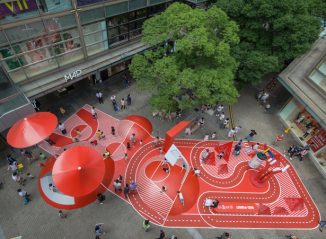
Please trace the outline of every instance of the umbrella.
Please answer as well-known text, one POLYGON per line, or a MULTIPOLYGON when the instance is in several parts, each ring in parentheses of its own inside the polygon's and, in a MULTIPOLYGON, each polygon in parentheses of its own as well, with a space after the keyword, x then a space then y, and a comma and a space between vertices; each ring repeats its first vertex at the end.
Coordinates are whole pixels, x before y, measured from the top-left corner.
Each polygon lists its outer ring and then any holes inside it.
POLYGON ((75 146, 64 151, 57 159, 55 163, 53 168, 52 175, 54 183, 59 190, 64 194, 72 196, 79 197, 87 195, 97 189, 101 183, 104 177, 105 173, 105 164, 103 160, 102 156, 96 149, 86 146, 75 146))
POLYGON ((25 148, 37 144, 47 138, 51 135, 55 129, 58 121, 56 116, 49 112, 37 112, 17 121, 10 129, 7 135, 7 140, 8 144, 15 148, 25 148))

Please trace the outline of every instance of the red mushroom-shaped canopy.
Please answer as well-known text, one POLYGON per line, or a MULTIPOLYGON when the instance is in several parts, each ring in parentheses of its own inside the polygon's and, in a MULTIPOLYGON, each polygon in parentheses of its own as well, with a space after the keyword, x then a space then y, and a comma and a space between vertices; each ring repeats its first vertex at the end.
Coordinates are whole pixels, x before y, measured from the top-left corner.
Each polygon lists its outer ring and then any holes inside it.
POLYGON ((84 196, 89 194, 99 187, 104 177, 105 173, 105 164, 101 155, 96 149, 90 147, 84 146, 77 146, 69 149, 63 152, 57 159, 54 165, 52 173, 53 180, 56 187, 63 193, 67 195, 78 197, 84 196))
POLYGON ((58 122, 57 117, 53 114, 49 112, 36 112, 24 118, 19 120, 12 126, 7 135, 7 140, 8 144, 15 148, 24 148, 32 146, 42 141, 47 138, 52 134, 56 127, 58 122))

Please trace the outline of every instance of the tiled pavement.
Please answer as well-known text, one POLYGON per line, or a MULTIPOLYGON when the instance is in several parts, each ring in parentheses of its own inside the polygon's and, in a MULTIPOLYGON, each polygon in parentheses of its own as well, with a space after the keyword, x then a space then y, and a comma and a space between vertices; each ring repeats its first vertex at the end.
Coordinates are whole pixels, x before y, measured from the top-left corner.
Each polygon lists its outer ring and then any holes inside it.
MULTIPOLYGON (((18 187, 12 180, 4 158, 5 152, 2 152, 3 156, 0 162, 0 181, 4 181, 4 187, 0 192, 0 239, 2 229, 6 238, 22 235, 24 239, 60 239, 71 238, 86 239, 95 237, 93 232, 95 223, 104 222, 104 227, 108 233, 101 238, 106 239, 144 239, 155 238, 158 234, 159 228, 155 226, 146 234, 141 227, 142 219, 130 206, 110 193, 106 194, 107 198, 104 205, 94 203, 82 209, 68 212, 68 219, 60 219, 57 214, 57 210, 47 205, 41 198, 38 192, 36 179, 27 182, 25 189, 32 194, 32 202, 28 205, 24 206, 16 191, 18 187)), ((139 91, 134 84, 129 88, 123 90, 123 84, 118 77, 116 79, 93 86, 86 81, 80 82, 76 88, 64 96, 60 97, 54 93, 40 99, 43 110, 49 109, 58 114, 58 109, 61 105, 66 108, 68 115, 87 103, 92 104, 104 111, 118 118, 122 118, 129 114, 141 114, 151 119, 154 127, 154 135, 164 136, 164 132, 176 122, 163 121, 152 118, 150 108, 147 102, 149 94, 139 91), (127 95, 129 92, 133 98, 133 105, 124 112, 114 113, 109 97, 114 93, 119 100, 127 95), (99 105, 95 97, 97 87, 103 91, 106 99, 105 104, 99 105)), ((283 128, 278 118, 274 113, 278 110, 276 105, 271 113, 267 114, 258 105, 253 96, 255 89, 250 87, 241 91, 241 96, 238 104, 233 107, 233 113, 236 124, 243 127, 240 136, 244 137, 251 128, 255 128, 258 133, 256 139, 263 142, 270 143, 273 139, 283 128)), ((322 178, 309 159, 302 162, 292 161, 292 162, 315 202, 323 218, 326 218, 326 180, 322 178)), ((271 239, 282 238, 292 232, 281 230, 235 230, 228 230, 234 238, 265 238, 271 239)), ((220 229, 197 229, 193 230, 169 228, 165 230, 169 236, 173 233, 184 239, 199 238, 212 239, 226 230, 220 229)), ((216 117, 204 114, 206 121, 205 127, 197 131, 192 137, 197 138, 202 138, 206 132, 218 131, 218 138, 226 139, 226 131, 217 130, 216 117)), ((300 238, 325 238, 326 233, 320 233, 317 229, 309 231, 294 231, 300 238)), ((280 99, 280 95, 285 96, 282 92, 271 96, 280 108, 286 99, 280 99)), ((38 169, 37 163, 33 163, 25 170, 37 176, 38 169)), ((289 144, 294 142, 290 135, 279 148, 282 152, 289 144)), ((187 112, 183 117, 192 118, 202 114, 197 112, 187 112)), ((19 158, 19 152, 14 152, 15 156, 19 158)))

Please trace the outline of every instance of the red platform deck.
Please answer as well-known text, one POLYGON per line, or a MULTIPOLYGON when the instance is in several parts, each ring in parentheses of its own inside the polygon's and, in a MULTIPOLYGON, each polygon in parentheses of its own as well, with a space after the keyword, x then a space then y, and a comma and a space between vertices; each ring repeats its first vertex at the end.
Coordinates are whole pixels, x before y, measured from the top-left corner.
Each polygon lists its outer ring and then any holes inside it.
MULTIPOLYGON (((312 229, 317 227, 320 217, 318 210, 296 172, 292 166, 285 172, 274 175, 264 185, 257 187, 251 183, 251 177, 258 171, 248 168, 248 161, 252 158, 243 150, 239 156, 235 156, 230 152, 235 142, 217 141, 185 140, 179 139, 173 142, 185 157, 191 167, 185 170, 180 165, 169 166, 168 174, 162 170, 162 161, 165 155, 160 155, 159 149, 154 147, 153 142, 154 138, 148 132, 151 128, 146 121, 143 126, 141 120, 131 118, 124 120, 118 120, 98 110, 98 120, 90 118, 90 106, 85 106, 65 122, 68 133, 66 137, 57 132, 53 135, 57 146, 50 146, 44 142, 39 146, 54 155, 59 154, 65 148, 78 144, 87 144, 96 137, 95 133, 98 128, 106 133, 106 138, 98 141, 96 149, 103 153, 106 147, 112 154, 112 158, 106 162, 107 173, 106 180, 103 190, 107 189, 113 193, 112 180, 120 175, 124 175, 124 183, 134 180, 138 185, 138 192, 131 193, 127 201, 119 192, 117 196, 131 204, 134 209, 145 218, 158 225, 170 227, 220 227, 229 228, 312 229), (200 156, 203 150, 208 148, 213 152, 220 149, 225 152, 224 160, 213 158, 201 164, 200 156), (76 126, 82 129, 81 141, 77 143, 72 143, 71 136, 76 126), (204 205, 206 198, 219 200, 218 208, 209 208, 204 205), (131 150, 126 150, 126 145, 132 133, 136 134, 136 144, 132 146, 131 150), (181 190, 185 201, 184 206, 180 202, 176 192, 181 190), (200 177, 194 175, 193 167, 199 168, 201 172, 200 177), (111 125, 116 127, 116 137, 110 134, 111 125), (128 162, 123 158, 125 151, 129 157, 128 162), (139 145, 139 139, 143 139, 143 146, 139 145), (166 192, 161 191, 162 186, 167 188, 166 192)), ((51 195, 45 195, 40 183, 40 191, 46 202, 54 207, 72 209, 82 207, 96 200, 96 195, 91 195, 82 199, 76 199, 68 205, 60 204, 51 200, 51 195)), ((291 165, 289 161, 275 149, 270 149, 278 160, 280 166, 291 165)), ((55 159, 51 159, 41 172, 39 181, 46 175, 51 175, 51 169, 55 159)))

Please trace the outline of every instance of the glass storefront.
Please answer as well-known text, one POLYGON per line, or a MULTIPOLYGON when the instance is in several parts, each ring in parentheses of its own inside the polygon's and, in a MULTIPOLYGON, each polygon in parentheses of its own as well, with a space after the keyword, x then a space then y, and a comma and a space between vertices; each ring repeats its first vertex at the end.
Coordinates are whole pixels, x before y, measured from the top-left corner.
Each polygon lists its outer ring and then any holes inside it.
POLYGON ((326 171, 326 163, 325 159, 326 151, 326 131, 314 118, 305 108, 304 106, 294 99, 292 99, 281 111, 279 114, 281 118, 287 125, 290 128, 294 135, 296 135, 303 144, 309 144, 311 148, 312 156, 317 160, 319 165, 326 171))
MULTIPOLYGON (((15 83, 18 83, 41 75, 47 72, 55 70, 75 62, 83 60, 85 56, 93 56, 99 53, 103 52, 139 37, 142 32, 142 27, 145 20, 154 15, 164 10, 167 5, 166 3, 160 4, 145 8, 147 1, 141 0, 129 0, 110 5, 89 10, 81 10, 79 14, 83 40, 81 39, 80 32, 77 26, 76 15, 71 13, 53 17, 45 15, 41 18, 21 24, 17 26, 0 30, 0 63, 10 76, 15 83), (139 10, 129 11, 132 9, 137 9, 139 10)), ((33 13, 40 14, 50 12, 58 12, 72 8, 71 1, 65 0, 21 0, 10 3, 0 3, 0 13, 4 14, 0 22, 11 16, 8 12, 10 10, 14 11, 18 20, 33 13)), ((85 5, 95 2, 86 0, 84 1, 77 1, 78 4, 85 5)))
POLYGON ((83 58, 83 54, 81 48, 81 43, 80 38, 73 14, 60 17, 47 19, 42 22, 37 22, 26 24, 13 28, 5 30, 5 32, 11 44, 0 47, 0 59, 3 59, 2 64, 11 76, 14 82, 19 82, 26 79, 25 73, 29 77, 33 77, 57 68, 79 60, 83 58))
POLYGON ((316 86, 320 88, 326 95, 326 58, 324 58, 316 67, 309 76, 309 79, 314 82, 316 86))
POLYGON ((127 13, 112 17, 107 20, 108 33, 109 39, 109 44, 110 48, 124 43, 133 39, 141 35, 142 31, 142 27, 145 20, 154 15, 165 10, 166 6, 164 3, 160 5, 156 5, 151 7, 139 9, 138 10, 127 13))

